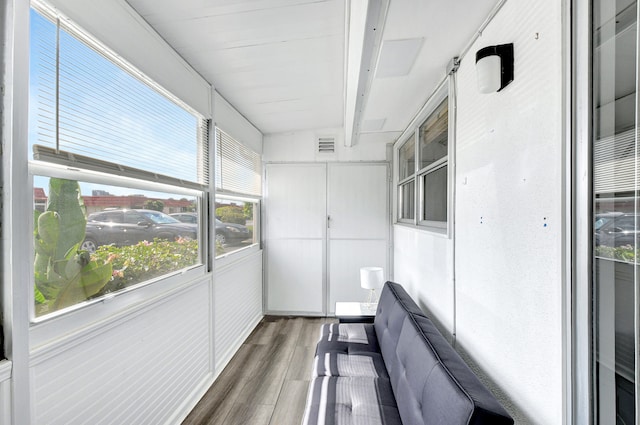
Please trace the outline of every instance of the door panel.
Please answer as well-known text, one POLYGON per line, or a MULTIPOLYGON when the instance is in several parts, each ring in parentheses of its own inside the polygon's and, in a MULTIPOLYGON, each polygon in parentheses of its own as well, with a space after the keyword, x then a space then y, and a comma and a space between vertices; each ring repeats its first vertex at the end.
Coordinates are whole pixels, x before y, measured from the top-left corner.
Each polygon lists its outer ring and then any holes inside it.
POLYGON ((322 240, 286 239, 288 240, 271 240, 268 249, 268 257, 269 261, 267 279, 269 283, 268 300, 268 310, 274 312, 305 313, 323 313, 323 259, 324 244, 322 240))
POLYGON ((328 305, 329 313, 335 313, 335 301, 366 301, 368 293, 360 287, 359 271, 361 267, 370 266, 383 267, 387 279, 389 266, 389 234, 388 169, 386 164, 330 164, 328 180, 329 238, 329 264, 328 268, 329 284, 328 305))
POLYGON ((266 216, 266 233, 269 239, 321 239, 325 237, 326 213, 326 170, 323 164, 314 165, 308 164, 297 165, 287 164, 268 164, 267 169, 267 190, 268 216, 266 216))
POLYGON ((385 268, 385 277, 388 276, 389 258, 389 195, 388 168, 386 164, 344 163, 340 164, 268 164, 266 168, 265 223, 266 311, 270 313, 325 314, 335 312, 335 301, 365 301, 368 293, 360 288, 359 269, 364 266, 379 266, 385 268))
POLYGON ((324 314, 324 296, 326 236, 326 166, 322 164, 269 164, 266 168, 265 225, 266 277, 266 310, 271 313, 297 313, 324 314))
POLYGON ((333 164, 329 166, 328 193, 328 204, 330 219, 330 225, 329 234, 331 239, 352 239, 387 240, 389 232, 387 164, 333 164))

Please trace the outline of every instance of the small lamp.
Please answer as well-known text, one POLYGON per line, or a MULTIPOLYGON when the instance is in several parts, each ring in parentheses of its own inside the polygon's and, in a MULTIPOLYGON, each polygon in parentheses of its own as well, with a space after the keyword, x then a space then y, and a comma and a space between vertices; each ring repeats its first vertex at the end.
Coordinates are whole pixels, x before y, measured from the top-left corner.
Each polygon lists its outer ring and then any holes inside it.
POLYGON ((370 290, 368 299, 367 303, 370 304, 377 302, 377 298, 375 292, 376 289, 380 289, 382 287, 384 278, 383 272, 383 268, 379 267, 362 267, 360 270, 361 288, 370 290))
POLYGON ((490 46, 483 48, 476 52, 476 70, 479 93, 491 93, 500 91, 513 81, 514 77, 514 48, 513 43, 500 45, 490 46))

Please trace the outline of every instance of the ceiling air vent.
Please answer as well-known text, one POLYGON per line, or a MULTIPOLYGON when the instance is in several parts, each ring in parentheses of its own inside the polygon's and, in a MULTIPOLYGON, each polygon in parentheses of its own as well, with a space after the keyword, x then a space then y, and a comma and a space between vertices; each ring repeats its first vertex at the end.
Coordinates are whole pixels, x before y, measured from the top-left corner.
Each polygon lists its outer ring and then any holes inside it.
POLYGON ((334 153, 335 151, 335 137, 319 137, 318 140, 318 152, 321 153, 334 153))

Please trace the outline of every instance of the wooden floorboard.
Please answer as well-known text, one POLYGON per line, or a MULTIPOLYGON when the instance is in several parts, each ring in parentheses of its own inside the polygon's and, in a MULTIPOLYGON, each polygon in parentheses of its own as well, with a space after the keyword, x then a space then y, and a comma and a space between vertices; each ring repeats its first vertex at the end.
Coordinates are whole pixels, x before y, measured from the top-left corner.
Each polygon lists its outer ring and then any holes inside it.
POLYGON ((293 317, 267 316, 259 324, 243 344, 226 367, 187 418, 183 421, 183 425, 300 425, 303 416, 315 348, 321 324, 334 321, 333 319, 293 317))

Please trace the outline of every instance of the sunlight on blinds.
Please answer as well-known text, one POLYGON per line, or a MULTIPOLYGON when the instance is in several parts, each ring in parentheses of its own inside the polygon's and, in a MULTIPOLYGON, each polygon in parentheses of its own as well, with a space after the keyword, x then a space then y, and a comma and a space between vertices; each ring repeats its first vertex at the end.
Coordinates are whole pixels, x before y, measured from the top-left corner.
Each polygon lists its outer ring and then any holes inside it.
POLYGON ((31 86, 29 146, 40 145, 50 148, 191 182, 206 184, 208 177, 206 162, 206 121, 185 106, 179 105, 152 86, 128 72, 126 66, 121 66, 80 36, 33 10, 31 14, 31 41, 32 61, 30 69, 31 86))
POLYGON ((216 127, 216 189, 223 192, 260 196, 262 192, 261 183, 262 168, 261 161, 259 154, 246 147, 216 127))

